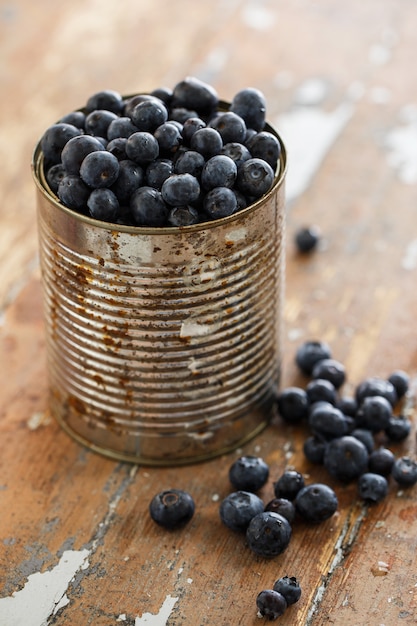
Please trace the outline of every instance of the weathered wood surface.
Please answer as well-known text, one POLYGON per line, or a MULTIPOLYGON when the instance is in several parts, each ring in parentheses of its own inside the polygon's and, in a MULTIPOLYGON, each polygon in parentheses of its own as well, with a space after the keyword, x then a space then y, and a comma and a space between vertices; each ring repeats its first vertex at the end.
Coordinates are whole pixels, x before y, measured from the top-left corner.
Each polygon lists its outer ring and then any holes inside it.
MULTIPOLYGON (((413 382, 407 404, 413 416, 417 374, 416 292, 417 250, 416 210, 417 202, 417 79, 415 71, 417 6, 408 1, 310 1, 200 3, 184 0, 50 3, 21 1, 0 7, 1 93, 0 326, 0 447, 0 617, 9 605, 15 607, 13 620, 0 626, 147 624, 247 625, 264 623, 256 615, 255 596, 282 574, 297 575, 303 587, 302 599, 279 620, 281 624, 394 626, 417 622, 417 573, 415 565, 417 514, 416 489, 400 490, 391 482, 389 498, 370 508, 357 501, 355 485, 341 486, 304 460, 302 449, 304 433, 277 422, 243 450, 262 455, 271 466, 271 480, 260 493, 266 501, 272 497, 272 480, 290 465, 305 473, 308 481, 329 481, 341 499, 338 513, 324 524, 311 527, 297 521, 288 551, 269 562, 256 557, 245 547, 244 538, 227 530, 218 519, 219 500, 230 491, 226 472, 238 452, 197 466, 162 469, 119 464, 80 448, 49 418, 46 403, 47 387, 34 196, 29 164, 35 142, 46 127, 102 87, 126 93, 168 85, 192 74, 212 83, 226 100, 242 87, 252 85, 265 91, 271 120, 289 141, 289 177, 286 322, 283 386, 304 383, 293 362, 298 343, 313 337, 327 340, 348 371, 347 394, 366 375, 387 376, 396 367, 408 371, 413 382), (158 490, 175 485, 192 492, 197 506, 195 517, 183 531, 166 533, 148 518, 148 502, 158 490), (324 234, 324 246, 310 258, 300 258, 295 252, 291 237, 299 225, 317 223, 324 234)), ((405 444, 395 446, 396 454, 415 454, 415 429, 405 444)))

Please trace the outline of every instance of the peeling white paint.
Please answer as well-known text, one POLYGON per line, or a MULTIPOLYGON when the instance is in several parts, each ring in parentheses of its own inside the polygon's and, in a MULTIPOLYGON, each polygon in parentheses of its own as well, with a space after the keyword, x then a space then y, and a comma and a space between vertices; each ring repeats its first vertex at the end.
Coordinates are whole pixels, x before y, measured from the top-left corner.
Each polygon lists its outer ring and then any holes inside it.
POLYGON ((51 417, 48 413, 42 412, 36 412, 27 420, 27 425, 30 430, 37 430, 40 426, 47 425, 51 423, 51 417))
POLYGON ((402 259, 401 264, 402 268, 408 270, 414 270, 417 266, 417 239, 415 239, 410 242, 406 248, 405 253, 402 259))
POLYGON ((390 166, 396 171, 399 178, 404 184, 413 184, 417 183, 417 120, 411 118, 409 122, 392 129, 387 135, 384 143, 388 153, 387 159, 390 166))
POLYGON ((48 618, 70 602, 65 592, 78 570, 88 567, 89 550, 85 549, 80 551, 68 550, 64 552, 58 564, 53 568, 42 573, 38 572, 30 575, 24 587, 10 596, 0 599, 0 624, 10 626, 46 626, 48 618))
POLYGON ((166 626, 168 620, 177 601, 178 601, 178 597, 172 597, 171 595, 167 595, 165 600, 162 605, 158 613, 158 614, 145 613, 140 617, 136 617, 135 622, 135 626, 141 626, 145 625, 154 626, 166 626))
POLYGON ((270 30, 275 24, 275 14, 266 8, 258 1, 249 1, 242 11, 242 18, 244 23, 251 28, 262 31, 270 30))

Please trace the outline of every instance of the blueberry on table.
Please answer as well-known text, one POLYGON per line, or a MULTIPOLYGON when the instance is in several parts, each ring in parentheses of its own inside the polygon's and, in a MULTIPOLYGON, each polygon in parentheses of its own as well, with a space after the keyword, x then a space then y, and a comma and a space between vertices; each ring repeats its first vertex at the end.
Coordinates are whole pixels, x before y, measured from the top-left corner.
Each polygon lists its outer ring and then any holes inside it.
POLYGON ((295 470, 285 470, 283 473, 273 485, 276 498, 284 498, 291 501, 294 500, 299 491, 305 486, 304 478, 302 474, 295 470))
POLYGON ((301 344, 297 350, 295 360, 297 365, 302 372, 307 375, 311 375, 314 367, 320 360, 331 358, 331 351, 329 346, 326 342, 313 340, 309 340, 301 344))
POLYGON ((385 433, 388 438, 393 442, 398 442, 402 441, 407 438, 411 431, 411 422, 409 418, 405 416, 401 415, 392 415, 386 428, 385 429, 385 433))
POLYGON ((386 478, 380 474, 370 472, 366 472, 359 477, 358 482, 358 495, 364 500, 371 503, 377 503, 384 499, 388 492, 388 482, 386 478))
POLYGON ((112 154, 106 150, 90 152, 83 160, 80 167, 80 175, 83 181, 90 187, 94 189, 109 187, 116 181, 119 174, 120 167, 118 159, 112 154))
POLYGON ((391 474, 395 481, 400 485, 404 487, 408 487, 412 486, 417 483, 417 461, 412 459, 407 456, 403 456, 396 459, 391 470, 391 474))
POLYGON ((283 615, 287 607, 287 602, 282 594, 272 589, 262 590, 258 595, 256 599, 256 603, 260 616, 268 618, 270 621, 274 620, 283 615))
POLYGON ((358 403, 354 397, 346 396, 340 396, 336 402, 336 406, 347 416, 355 417, 358 408, 358 403))
POLYGON ((166 225, 167 217, 168 219, 169 209, 163 199, 160 191, 151 187, 143 186, 133 192, 130 201, 130 207, 131 213, 136 225, 141 226, 147 226, 154 227, 166 225))
POLYGON ((376 396, 382 396, 386 398, 393 407, 398 402, 397 393, 393 384, 389 381, 379 377, 370 377, 361 382, 356 388, 355 395, 357 401, 360 406, 365 397, 376 396))
POLYGON ((284 389, 279 393, 276 399, 278 411, 284 421, 289 424, 297 424, 308 417, 309 407, 309 401, 306 390, 305 390, 300 387, 292 386, 284 389))
POLYGON ((405 371, 401 370, 396 370, 388 377, 388 381, 393 385, 396 391, 398 399, 401 399, 407 392, 409 388, 409 375, 405 371))
POLYGON ((264 96, 258 89, 252 88, 245 88, 236 93, 233 98, 229 109, 244 119, 247 127, 259 132, 265 127, 266 103, 264 96))
POLYGON ((151 518, 158 524, 166 528, 171 529, 182 526, 189 522, 194 515, 195 505, 193 498, 188 492, 178 489, 169 489, 161 492, 154 496, 149 505, 149 510, 151 518))
POLYGON ((296 231, 294 239, 297 249, 300 253, 305 254, 309 253, 316 249, 321 237, 321 232, 317 226, 311 225, 313 226, 307 226, 301 227, 296 231))
POLYGON ((247 527, 246 536, 247 544, 252 551, 259 556, 267 558, 275 557, 285 551, 289 544, 291 538, 292 530, 288 520, 279 514, 269 511, 265 511, 254 516, 247 527))
POLYGON ((251 196, 256 199, 260 198, 271 189, 274 179, 274 171, 268 163, 262 159, 258 158, 251 158, 241 164, 238 170, 236 185, 240 191, 251 196))
POLYGON ((280 498, 274 498, 268 502, 265 506, 265 511, 269 511, 277 513, 286 518, 291 525, 295 518, 295 507, 292 501, 288 500, 289 499, 278 497, 280 498))
POLYGON ((395 461, 395 456, 393 452, 389 449, 382 446, 377 449, 372 451, 369 456, 368 467, 370 472, 379 474, 386 477, 390 475, 393 465, 395 461))
POLYGON ((345 383, 346 377, 346 373, 344 365, 335 359, 327 358, 328 359, 323 359, 316 363, 312 371, 312 377, 315 379, 324 379, 330 381, 337 390, 345 383))
POLYGON ((316 523, 322 522, 330 518, 336 512, 338 505, 338 499, 333 489, 328 485, 321 483, 313 483, 302 488, 298 493, 295 499, 295 507, 298 514, 305 520, 309 522, 316 523))
POLYGON ((357 439, 362 442, 365 446, 369 454, 370 454, 374 451, 375 445, 374 437, 372 431, 365 428, 356 427, 352 429, 349 433, 349 435, 357 439))
POLYGON ((346 418, 342 412, 334 406, 328 402, 319 402, 311 411, 308 420, 310 428, 314 434, 321 436, 325 438, 332 439, 336 437, 340 437, 347 434, 349 429, 346 418))
POLYGON ((232 215, 237 209, 237 199, 235 193, 230 188, 224 187, 217 187, 209 191, 204 198, 203 205, 204 210, 210 219, 218 219, 232 215))
POLYGON ((232 485, 238 490, 254 492, 258 491, 267 482, 269 475, 269 466, 261 457, 248 455, 239 458, 229 467, 229 479, 232 485))
POLYGON ((219 509, 220 520, 230 529, 236 531, 246 531, 251 519, 256 515, 264 511, 264 506, 263 502, 256 494, 242 490, 231 493, 222 500, 219 509))
POLYGON ((378 432, 385 429, 389 426, 390 420, 392 416, 392 406, 388 400, 384 397, 376 395, 365 397, 360 405, 356 415, 356 422, 360 427, 365 428, 373 432, 378 432))
POLYGON ((354 479, 356 479, 367 470, 369 454, 365 445, 358 439, 350 435, 347 435, 330 440, 326 446, 324 456, 323 463, 326 469, 331 476, 343 482, 349 482, 354 479))
POLYGON ((273 589, 283 595, 288 605, 294 604, 300 599, 301 595, 301 588, 296 578, 292 576, 285 576, 278 579, 273 585, 273 589))
POLYGON ((98 220, 109 222, 116 222, 119 215, 119 211, 120 207, 119 202, 114 192, 107 188, 102 188, 100 189, 94 189, 91 193, 87 201, 87 205, 91 216, 98 220))
POLYGON ((329 403, 335 406, 337 399, 337 395, 335 386, 328 380, 324 378, 316 378, 311 380, 306 387, 306 391, 309 402, 312 404, 319 401, 324 401, 329 403))
POLYGON ((322 464, 323 462, 326 443, 323 439, 315 435, 307 437, 303 445, 303 450, 304 454, 308 461, 315 464, 322 464))

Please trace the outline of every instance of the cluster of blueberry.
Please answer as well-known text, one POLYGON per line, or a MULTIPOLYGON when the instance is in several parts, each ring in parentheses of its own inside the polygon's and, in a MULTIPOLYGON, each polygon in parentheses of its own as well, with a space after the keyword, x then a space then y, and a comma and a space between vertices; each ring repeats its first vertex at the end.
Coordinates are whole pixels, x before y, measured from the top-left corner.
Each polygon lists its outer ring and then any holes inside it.
POLYGON ((284 576, 275 581, 272 589, 262 590, 258 595, 256 599, 256 603, 260 617, 266 617, 270 620, 274 620, 283 615, 288 606, 297 602, 301 595, 301 588, 296 578, 292 577, 284 576))
POLYGON ((411 430, 411 420, 400 412, 401 401, 408 391, 409 377, 405 371, 395 371, 386 379, 378 377, 367 378, 356 387, 353 396, 343 396, 340 391, 347 377, 343 364, 332 358, 330 347, 325 342, 307 341, 300 346, 296 354, 296 362, 302 372, 311 378, 306 387, 289 387, 281 391, 277 399, 279 413, 285 422, 291 424, 307 423, 312 434, 304 442, 304 452, 307 459, 315 464, 323 464, 330 475, 343 483, 358 480, 358 495, 367 502, 379 502, 388 494, 390 476, 403 488, 417 483, 417 461, 408 456, 396 457, 387 444, 400 442, 408 436, 411 430))
POLYGON ((223 110, 215 88, 193 77, 188 77, 175 85, 174 89, 160 88, 150 93, 124 98, 115 91, 105 90, 90 96, 83 111, 74 111, 46 130, 41 139, 45 176, 50 189, 66 207, 103 221, 134 226, 160 227, 165 226, 185 226, 226 217, 252 204, 271 189, 278 168, 281 151, 280 141, 274 133, 267 130, 265 118, 266 108, 264 95, 256 88, 246 88, 237 93, 230 104, 223 110))

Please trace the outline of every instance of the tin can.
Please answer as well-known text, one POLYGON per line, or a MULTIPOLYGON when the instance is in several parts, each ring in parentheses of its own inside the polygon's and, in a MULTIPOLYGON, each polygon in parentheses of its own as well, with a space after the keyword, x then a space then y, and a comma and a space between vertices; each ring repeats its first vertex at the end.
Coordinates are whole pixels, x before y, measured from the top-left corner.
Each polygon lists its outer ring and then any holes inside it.
POLYGON ((154 228, 119 226, 95 220, 63 207, 45 181, 40 143, 36 146, 32 166, 36 188, 40 260, 42 276, 51 413, 66 431, 81 444, 114 459, 148 465, 174 465, 200 461, 230 451, 256 436, 270 421, 274 413, 274 400, 279 383, 282 352, 281 328, 284 287, 285 210, 284 189, 286 154, 283 142, 278 172, 271 190, 257 202, 229 217, 185 227, 154 228))

